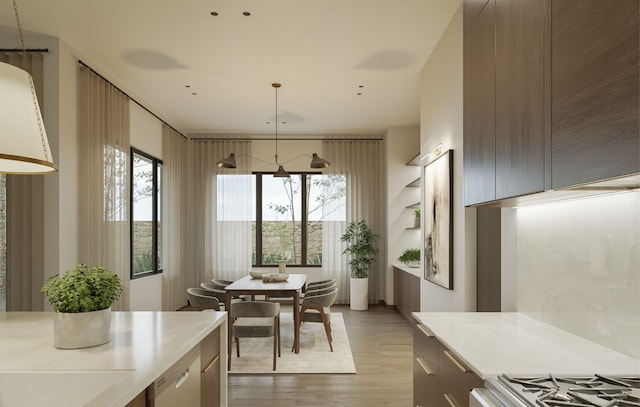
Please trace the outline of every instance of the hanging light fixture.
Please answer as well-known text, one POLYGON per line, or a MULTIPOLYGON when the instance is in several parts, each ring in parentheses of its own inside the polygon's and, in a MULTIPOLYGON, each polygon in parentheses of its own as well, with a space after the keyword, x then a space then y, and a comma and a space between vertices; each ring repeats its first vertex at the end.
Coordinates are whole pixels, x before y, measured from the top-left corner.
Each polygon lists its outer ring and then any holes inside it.
POLYGON ((279 163, 278 158, 278 89, 282 85, 279 83, 273 83, 272 86, 275 90, 275 164, 279 166, 277 170, 274 174, 274 177, 290 177, 290 175, 284 170, 283 165, 279 163))
POLYGON ((22 51, 25 70, 5 63, 0 63, 0 116, 0 173, 13 174, 43 174, 55 172, 57 168, 53 161, 40 110, 30 69, 16 2, 12 0, 22 51))
MULTIPOLYGON (((330 162, 320 157, 315 153, 311 156, 303 154, 294 158, 281 163, 278 160, 278 89, 282 85, 279 83, 273 83, 272 86, 276 91, 275 100, 275 163, 278 167, 277 171, 274 173, 274 177, 291 177, 285 169, 284 170, 283 164, 301 156, 306 156, 311 158, 310 168, 319 169, 327 168, 330 166, 330 162)), ((217 167, 231 169, 236 168, 235 154, 231 152, 228 156, 216 162, 217 167)), ((259 161, 263 161, 258 159, 257 159, 259 161)))

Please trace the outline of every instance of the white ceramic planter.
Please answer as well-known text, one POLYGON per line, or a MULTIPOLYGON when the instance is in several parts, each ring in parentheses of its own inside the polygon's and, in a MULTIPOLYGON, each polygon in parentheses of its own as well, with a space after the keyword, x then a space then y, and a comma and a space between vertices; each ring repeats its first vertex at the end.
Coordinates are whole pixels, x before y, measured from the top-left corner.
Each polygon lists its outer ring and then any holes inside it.
POLYGON ((368 278, 354 278, 352 277, 350 281, 350 310, 368 310, 368 278))
POLYGON ((90 312, 78 313, 66 313, 56 312, 54 322, 54 347, 61 349, 76 349, 97 346, 110 341, 111 312, 111 307, 103 310, 90 312))

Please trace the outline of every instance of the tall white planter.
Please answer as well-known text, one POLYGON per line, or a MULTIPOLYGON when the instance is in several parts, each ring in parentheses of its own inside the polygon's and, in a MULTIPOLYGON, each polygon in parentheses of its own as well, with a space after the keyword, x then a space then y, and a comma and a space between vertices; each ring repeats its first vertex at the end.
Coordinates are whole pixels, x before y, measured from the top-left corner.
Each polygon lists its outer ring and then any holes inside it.
POLYGON ((368 310, 368 278, 355 278, 351 277, 350 286, 350 310, 368 310))

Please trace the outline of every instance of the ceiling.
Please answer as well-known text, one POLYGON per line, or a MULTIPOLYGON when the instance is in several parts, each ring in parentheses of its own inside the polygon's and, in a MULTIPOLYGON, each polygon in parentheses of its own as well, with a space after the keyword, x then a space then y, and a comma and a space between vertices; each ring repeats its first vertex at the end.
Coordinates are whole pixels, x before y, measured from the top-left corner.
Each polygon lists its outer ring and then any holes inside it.
MULTIPOLYGON (((278 133, 296 135, 381 135, 389 126, 419 125, 419 74, 425 62, 462 0, 160 0, 17 0, 23 30, 58 37, 76 51, 79 58, 182 133, 230 135, 273 134, 276 111, 274 81, 283 85, 278 91, 278 133)), ((15 28, 11 3, 4 0, 0 12, 0 25, 15 28)))

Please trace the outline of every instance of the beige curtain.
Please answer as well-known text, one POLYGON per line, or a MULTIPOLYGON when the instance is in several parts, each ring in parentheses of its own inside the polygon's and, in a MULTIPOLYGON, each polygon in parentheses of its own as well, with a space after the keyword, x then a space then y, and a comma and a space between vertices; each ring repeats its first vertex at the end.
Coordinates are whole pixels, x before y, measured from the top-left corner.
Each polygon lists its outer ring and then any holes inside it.
MULTIPOLYGON (((39 311, 44 309, 44 298, 39 290, 44 281, 44 198, 44 175, 0 175, 7 188, 0 193, 4 205, 0 204, 5 211, 1 216, 0 225, 5 221, 0 234, 0 258, 4 257, 5 261, 0 266, 0 301, 2 301, 6 291, 6 311, 39 311)), ((41 110, 43 110, 43 53, 28 52, 28 57, 30 68, 41 110)), ((22 53, 11 52, 4 53, 0 52, 0 61, 25 69, 22 53)), ((5 304, 0 304, 1 310, 5 304)))
POLYGON ((189 141, 167 125, 163 125, 162 138, 163 171, 162 190, 162 229, 163 277, 162 309, 166 311, 173 311, 179 309, 187 304, 186 290, 189 283, 187 261, 189 247, 187 237, 187 229, 189 209, 188 189, 189 177, 189 141))
POLYGON ((349 303, 349 295, 350 273, 346 256, 342 254, 343 248, 340 238, 349 222, 365 220, 375 233, 381 233, 381 238, 377 242, 377 247, 381 250, 369 274, 369 303, 377 303, 384 298, 384 257, 385 237, 383 233, 385 224, 384 211, 384 195, 385 187, 383 181, 383 154, 381 142, 377 140, 324 140, 323 145, 323 157, 331 162, 331 167, 325 170, 325 174, 344 174, 346 178, 346 221, 343 225, 335 224, 325 230, 323 224, 323 268, 324 274, 334 277, 338 281, 339 293, 338 303, 349 303))
POLYGON ((225 214, 220 211, 221 204, 230 199, 244 199, 243 208, 251 200, 250 187, 244 186, 245 192, 232 196, 231 191, 223 192, 226 186, 222 184, 223 191, 218 195, 217 174, 250 175, 249 161, 251 142, 243 140, 205 140, 193 142, 195 170, 194 168, 195 240, 194 266, 196 279, 195 283, 207 282, 213 278, 232 280, 245 276, 251 268, 251 238, 250 219, 233 222, 223 222, 225 214), (232 152, 236 154, 237 169, 223 169, 216 166, 218 160, 227 156, 232 152))
POLYGON ((113 86, 85 67, 79 66, 79 81, 79 161, 80 165, 79 184, 80 215, 79 220, 79 261, 92 266, 103 266, 119 275, 125 286, 123 295, 113 306, 113 310, 129 310, 130 250, 130 236, 128 194, 130 150, 130 138, 129 99, 113 86))

